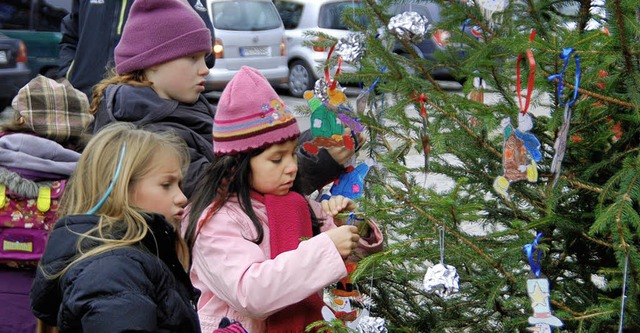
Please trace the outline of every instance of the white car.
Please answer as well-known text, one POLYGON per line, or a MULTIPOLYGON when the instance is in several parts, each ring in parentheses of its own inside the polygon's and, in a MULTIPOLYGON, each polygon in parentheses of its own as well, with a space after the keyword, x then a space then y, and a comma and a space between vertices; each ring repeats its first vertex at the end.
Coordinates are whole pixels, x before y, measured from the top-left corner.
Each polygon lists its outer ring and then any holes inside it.
POLYGON ((207 8, 214 28, 215 42, 213 49, 216 57, 215 67, 211 68, 209 74, 205 79, 205 91, 222 90, 243 65, 249 66, 257 69, 276 87, 286 83, 288 78, 288 68, 286 62, 286 46, 284 38, 284 27, 279 15, 272 1, 268 0, 207 0, 207 8))
MULTIPOLYGON (((301 97, 306 90, 313 90, 316 80, 323 75, 323 66, 327 58, 329 49, 325 48, 310 47, 304 42, 316 37, 308 35, 309 32, 320 32, 339 39, 346 37, 350 34, 349 28, 342 20, 342 14, 353 10, 354 6, 361 6, 360 1, 346 0, 275 0, 276 6, 284 24, 287 50, 287 62, 289 69, 288 89, 291 96, 301 97)), ((349 65, 343 63, 340 71, 353 71, 354 68, 349 69, 349 65)), ((332 68, 330 74, 334 73, 336 68, 332 68)))

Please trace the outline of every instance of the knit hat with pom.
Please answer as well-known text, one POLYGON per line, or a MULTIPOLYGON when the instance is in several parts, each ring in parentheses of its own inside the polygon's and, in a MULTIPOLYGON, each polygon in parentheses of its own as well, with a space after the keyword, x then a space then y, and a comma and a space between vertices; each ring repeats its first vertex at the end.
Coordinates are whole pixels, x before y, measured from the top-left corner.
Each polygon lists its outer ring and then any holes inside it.
POLYGON ((213 123, 213 139, 214 153, 219 155, 224 154, 245 152, 255 149, 297 138, 300 133, 296 119, 283 102, 265 77, 258 70, 244 65, 227 85, 221 95, 213 123))
POLYGON ((121 38, 115 49, 114 55, 116 67, 116 72, 120 75, 143 69, 169 61, 200 52, 211 53, 212 43, 211 33, 200 16, 195 11, 185 0, 136 0, 131 7, 121 38))

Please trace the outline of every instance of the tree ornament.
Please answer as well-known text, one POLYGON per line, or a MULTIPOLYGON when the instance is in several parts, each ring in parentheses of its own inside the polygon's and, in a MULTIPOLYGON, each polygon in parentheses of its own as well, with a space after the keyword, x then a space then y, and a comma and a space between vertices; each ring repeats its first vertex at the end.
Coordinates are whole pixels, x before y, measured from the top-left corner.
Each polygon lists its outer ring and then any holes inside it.
POLYGON ((428 29, 428 19, 424 16, 412 11, 408 11, 396 15, 391 18, 388 24, 388 28, 392 34, 402 41, 415 43, 416 44, 420 43, 424 38, 428 29))
POLYGON ((367 316, 361 319, 358 324, 357 327, 359 333, 387 333, 388 331, 385 325, 385 318, 367 316))
POLYGON ((310 91, 305 91, 304 96, 307 101, 312 112, 310 120, 311 124, 310 130, 313 137, 312 141, 305 142, 303 145, 304 150, 314 155, 318 153, 320 147, 331 147, 344 145, 348 149, 355 149, 355 144, 352 136, 348 135, 344 135, 344 128, 341 121, 337 116, 337 114, 328 109, 324 103, 310 91))
POLYGON ((551 314, 549 281, 541 272, 540 264, 541 250, 537 249, 538 242, 543 233, 538 233, 533 242, 524 246, 523 248, 531 267, 531 272, 527 281, 527 293, 530 299, 533 311, 533 315, 528 318, 529 324, 536 325, 537 332, 550 332, 547 326, 556 327, 564 326, 561 320, 551 314))
POLYGON ((440 249, 440 263, 428 268, 423 281, 424 286, 427 292, 433 292, 442 297, 447 297, 459 291, 459 276, 455 267, 453 266, 444 264, 444 228, 440 228, 440 237, 439 241, 440 249))
POLYGON ((366 49, 366 38, 364 34, 359 32, 354 33, 349 33, 346 37, 339 40, 335 48, 335 51, 345 62, 354 64, 359 62, 363 57, 365 53, 366 49))
POLYGON ((327 102, 329 98, 328 94, 328 90, 329 86, 327 80, 324 78, 320 78, 315 82, 314 89, 314 95, 318 98, 323 102, 327 102))
POLYGON ((542 155, 540 151, 540 143, 536 137, 527 131, 533 128, 533 122, 529 114, 519 114, 518 118, 519 124, 517 128, 513 128, 509 118, 505 118, 501 123, 503 127, 504 136, 503 151, 503 175, 496 178, 493 185, 494 189, 504 197, 508 199, 508 189, 511 182, 527 179, 530 182, 536 182, 538 177, 537 164, 541 159, 542 155))
POLYGON ((559 178, 561 171, 561 166, 566 150, 566 143, 568 136, 572 112, 570 107, 576 102, 580 83, 581 70, 580 63, 580 55, 574 54, 574 48, 563 48, 560 58, 564 60, 564 65, 560 73, 549 76, 548 80, 558 79, 557 92, 557 98, 561 106, 565 106, 563 116, 563 121, 558 132, 554 146, 555 152, 551 167, 551 172, 555 175, 552 186, 555 187, 559 178), (563 102, 563 93, 564 85, 563 78, 570 58, 573 53, 576 66, 576 71, 573 96, 568 102, 563 102))

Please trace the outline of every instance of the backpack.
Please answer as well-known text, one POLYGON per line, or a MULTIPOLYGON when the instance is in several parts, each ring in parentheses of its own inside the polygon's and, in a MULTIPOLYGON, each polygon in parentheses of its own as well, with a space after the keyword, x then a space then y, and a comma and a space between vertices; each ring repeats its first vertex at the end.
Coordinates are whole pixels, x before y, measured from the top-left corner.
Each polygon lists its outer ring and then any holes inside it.
POLYGON ((80 154, 68 149, 53 141, 30 134, 28 133, 0 133, 0 265, 19 268, 36 266, 44 251, 49 232, 57 220, 57 212, 60 199, 64 191, 67 180, 74 169, 80 154))
POLYGON ((0 167, 0 263, 10 266, 35 266, 42 255, 45 247, 48 234, 57 220, 57 211, 60 199, 65 187, 66 179, 36 182, 23 177, 16 172, 0 167))

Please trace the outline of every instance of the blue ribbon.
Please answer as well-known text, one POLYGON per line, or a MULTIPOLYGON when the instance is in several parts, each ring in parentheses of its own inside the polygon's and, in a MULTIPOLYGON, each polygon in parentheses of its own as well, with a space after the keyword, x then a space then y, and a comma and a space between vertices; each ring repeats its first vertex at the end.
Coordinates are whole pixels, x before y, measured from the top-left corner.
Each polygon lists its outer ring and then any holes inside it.
POLYGON ((116 181, 119 176, 122 164, 126 149, 126 143, 123 143, 120 153, 119 159, 116 168, 114 175, 104 195, 94 207, 89 210, 86 214, 95 214, 97 211, 104 203, 112 191, 116 181))
POLYGON ((541 251, 536 249, 538 245, 538 241, 539 241, 543 233, 539 232, 533 242, 524 246, 523 249, 526 255, 532 270, 532 271, 536 277, 539 277, 541 270, 540 263, 541 251), (534 260, 534 252, 537 252, 537 256, 534 260))
POLYGON ((580 61, 580 56, 574 53, 575 50, 572 48, 563 48, 562 52, 559 57, 564 60, 564 64, 562 69, 560 73, 549 76, 548 79, 550 81, 558 78, 557 97, 559 101, 562 106, 566 105, 570 106, 574 104, 577 98, 579 88, 580 84, 581 70, 580 61), (563 81, 564 74, 568 65, 569 59, 573 53, 576 66, 576 72, 574 84, 575 88, 574 90, 572 99, 567 102, 566 103, 562 101, 563 97, 564 84, 563 81))

